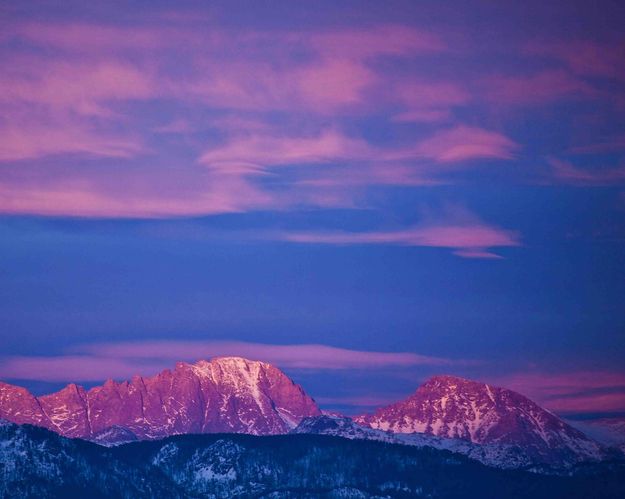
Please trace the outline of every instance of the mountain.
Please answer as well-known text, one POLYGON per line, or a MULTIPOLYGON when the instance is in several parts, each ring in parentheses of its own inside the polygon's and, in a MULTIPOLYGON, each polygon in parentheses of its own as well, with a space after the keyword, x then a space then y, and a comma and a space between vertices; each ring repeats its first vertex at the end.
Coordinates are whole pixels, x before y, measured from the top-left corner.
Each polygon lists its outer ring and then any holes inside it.
POLYGON ((136 441, 138 440, 137 436, 132 432, 124 427, 115 425, 99 432, 91 436, 91 441, 104 446, 114 446, 136 441))
POLYGON ((0 420, 0 498, 55 498, 86 497, 95 498, 116 497, 161 497, 182 498, 186 496, 165 475, 157 470, 143 470, 133 467, 113 458, 106 448, 83 440, 65 438, 45 429, 28 425, 17 425, 0 420))
POLYGON ((0 418, 17 423, 27 423, 46 428, 65 436, 96 440, 102 443, 115 443, 137 439, 154 439, 176 434, 229 432, 267 435, 285 433, 297 425, 303 417, 321 414, 316 404, 304 391, 277 368, 269 364, 233 357, 222 357, 194 364, 178 363, 173 371, 167 370, 148 378, 136 376, 129 382, 118 383, 110 380, 103 385, 87 390, 73 383, 53 394, 35 397, 23 388, 0 382, 0 418))
POLYGON ((312 434, 334 436, 350 439, 357 439, 381 441, 391 443, 400 443, 397 437, 390 432, 368 428, 358 425, 349 417, 337 415, 323 414, 321 416, 305 417, 297 427, 291 430, 290 434, 312 434))
POLYGON ((578 420, 570 421, 570 424, 597 441, 607 446, 619 449, 625 453, 625 419, 621 417, 602 418, 587 420, 578 420))
POLYGON ((0 497, 22 498, 39 497, 147 498, 152 497, 190 498, 197 497, 229 498, 234 497, 309 498, 401 498, 424 497, 451 498, 616 498, 625 496, 625 485, 622 480, 623 467, 611 466, 594 470, 593 474, 559 477, 490 468, 462 456, 430 448, 420 448, 363 440, 355 440, 319 435, 300 435, 258 436, 237 434, 181 435, 159 440, 136 442, 109 448, 78 439, 69 439, 39 427, 0 422, 0 497))
MULTIPOLYGON (((349 439, 371 440, 422 448, 427 447, 448 451, 466 456, 483 464, 502 469, 520 469, 547 474, 569 474, 575 471, 575 466, 588 464, 585 460, 572 462, 553 459, 546 463, 544 459, 538 458, 521 446, 509 444, 496 443, 477 444, 464 439, 440 437, 424 433, 395 433, 363 426, 352 419, 344 416, 333 416, 325 415, 304 418, 299 425, 289 433, 296 434, 312 434, 333 436, 349 439)), ((602 455, 606 460, 623 461, 623 456, 606 451, 602 455)))
POLYGON ((492 466, 510 469, 525 469, 547 473, 569 472, 580 463, 623 458, 620 450, 610 451, 518 393, 477 382, 450 376, 436 376, 424 384, 408 399, 378 410, 373 414, 350 419, 345 417, 322 415, 314 400, 277 368, 265 363, 234 357, 223 357, 194 364, 178 363, 173 371, 167 370, 147 379, 136 375, 130 382, 119 383, 109 380, 103 385, 87 390, 72 383, 54 394, 36 397, 23 388, 0 383, 0 417, 18 424, 28 423, 48 429, 67 437, 87 439, 105 446, 112 446, 137 440, 152 440, 180 434, 223 433, 243 433, 257 435, 285 434, 289 432, 328 435, 453 451, 492 466))
POLYGON ((527 398, 513 391, 453 376, 435 376, 419 387, 416 392, 405 400, 379 409, 374 414, 355 417, 357 423, 370 428, 390 431, 394 433, 422 433, 439 437, 464 440, 475 444, 486 445, 513 446, 521 450, 530 462, 549 466, 564 467, 587 461, 597 461, 605 458, 605 451, 601 446, 553 414, 542 408, 527 398))

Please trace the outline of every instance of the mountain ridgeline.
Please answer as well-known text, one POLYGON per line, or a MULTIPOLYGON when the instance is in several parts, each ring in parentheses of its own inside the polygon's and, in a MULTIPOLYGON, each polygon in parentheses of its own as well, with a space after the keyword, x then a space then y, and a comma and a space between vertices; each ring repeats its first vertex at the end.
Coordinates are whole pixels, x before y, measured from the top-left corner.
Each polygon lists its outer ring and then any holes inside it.
POLYGON ((493 467, 504 469, 522 469, 549 474, 574 472, 578 469, 624 458, 621 450, 605 448, 525 397, 512 391, 451 376, 438 376, 429 380, 407 399, 353 419, 323 415, 314 400, 277 368, 269 364, 235 357, 223 357, 191 364, 179 362, 173 370, 166 370, 152 377, 135 376, 130 382, 107 381, 104 385, 86 390, 72 383, 54 394, 36 397, 21 387, 0 383, 0 418, 13 423, 38 426, 67 437, 88 440, 105 445, 115 445, 140 440, 157 440, 175 435, 229 433, 256 435, 316 434, 354 440, 376 441, 392 445, 452 452, 493 467))
POLYGON ((449 439, 463 440, 484 446, 497 446, 503 449, 518 449, 525 457, 525 464, 534 463, 549 466, 570 466, 582 461, 599 461, 606 458, 606 449, 550 412, 520 394, 510 390, 452 376, 435 376, 422 385, 407 399, 377 410, 374 414, 357 417, 355 421, 361 425, 398 434, 424 434, 449 439))
POLYGON ((130 439, 155 439, 177 434, 198 433, 243 433, 260 435, 283 434, 298 425, 302 418, 322 414, 315 403, 304 391, 277 368, 269 364, 233 357, 225 357, 191 364, 179 362, 173 370, 165 370, 153 377, 134 376, 130 382, 119 383, 109 380, 103 385, 87 390, 72 383, 58 392, 40 397, 35 397, 23 388, 0 382, 0 417, 16 423, 27 423, 46 428, 65 436, 106 441, 107 436, 123 435, 130 439))

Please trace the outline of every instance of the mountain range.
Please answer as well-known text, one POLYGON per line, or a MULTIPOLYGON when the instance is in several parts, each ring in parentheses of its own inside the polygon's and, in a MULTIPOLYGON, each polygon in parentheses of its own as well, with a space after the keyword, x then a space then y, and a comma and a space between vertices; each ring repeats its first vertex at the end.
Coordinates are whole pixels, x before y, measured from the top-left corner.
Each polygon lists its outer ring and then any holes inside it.
POLYGON ((277 368, 269 364, 235 357, 225 357, 191 364, 178 362, 174 370, 165 370, 152 377, 134 376, 132 380, 119 383, 111 380, 88 391, 72 383, 58 392, 36 398, 23 388, 0 382, 0 418, 17 423, 27 423, 46 428, 68 437, 103 440, 106 435, 118 434, 123 430, 139 439, 155 439, 177 434, 194 433, 241 433, 266 435, 286 433, 300 422, 302 418, 322 414, 314 400, 277 368))
POLYGON ((546 473, 569 473, 580 467, 624 458, 622 451, 601 445, 553 414, 516 392, 452 376, 436 376, 427 381, 405 400, 354 418, 323 415, 315 401, 281 371, 270 364, 234 357, 223 357, 191 364, 179 362, 173 370, 165 370, 152 377, 134 376, 130 382, 110 381, 88 390, 72 383, 54 394, 36 397, 24 388, 0 382, 0 418, 14 423, 39 426, 65 437, 86 439, 105 445, 115 445, 138 440, 155 440, 182 434, 239 433, 262 436, 286 434, 316 434, 356 440, 370 440, 406 446, 450 451, 498 468, 531 470, 546 473))

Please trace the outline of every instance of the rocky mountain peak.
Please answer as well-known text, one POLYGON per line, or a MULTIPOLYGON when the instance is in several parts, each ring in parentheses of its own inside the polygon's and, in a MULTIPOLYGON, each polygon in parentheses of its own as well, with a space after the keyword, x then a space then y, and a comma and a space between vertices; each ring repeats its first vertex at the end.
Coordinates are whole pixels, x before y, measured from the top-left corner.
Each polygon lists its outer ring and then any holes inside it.
POLYGON ((140 438, 158 438, 181 433, 200 433, 227 432, 261 434, 274 434, 285 433, 298 424, 303 417, 321 414, 316 403, 297 385, 278 369, 268 364, 236 357, 221 357, 209 361, 201 360, 194 364, 179 362, 174 370, 165 370, 152 377, 134 376, 131 382, 117 382, 109 379, 103 384, 87 391, 72 383, 58 392, 36 398, 25 389, 3 383, 0 387, 0 417, 19 423, 28 423, 49 428, 65 436, 85 438, 93 438, 111 428, 123 428, 140 438))
POLYGON ((601 455, 600 446, 550 412, 542 408, 521 394, 484 383, 451 376, 435 376, 424 383, 407 399, 379 409, 373 414, 356 417, 357 423, 376 429, 391 431, 395 433, 420 433, 447 438, 460 439, 479 444, 493 444, 517 445, 530 449, 538 455, 551 456, 565 454, 581 458, 596 459, 601 455))

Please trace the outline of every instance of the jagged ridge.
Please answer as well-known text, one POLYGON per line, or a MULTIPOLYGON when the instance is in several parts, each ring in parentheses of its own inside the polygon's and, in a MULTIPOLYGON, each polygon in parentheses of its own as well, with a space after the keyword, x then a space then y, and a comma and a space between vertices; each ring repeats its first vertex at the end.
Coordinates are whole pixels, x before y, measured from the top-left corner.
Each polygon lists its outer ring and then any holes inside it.
POLYGON ((140 439, 155 439, 175 434, 228 432, 258 434, 277 434, 284 433, 296 426, 303 417, 321 414, 316 403, 297 385, 278 369, 270 364, 234 357, 222 357, 194 364, 178 363, 173 371, 165 370, 153 377, 134 376, 131 381, 119 383, 109 380, 105 384, 86 391, 83 387, 71 384, 58 392, 36 398, 25 389, 0 382, 0 417, 16 423, 27 423, 46 428, 68 437, 93 438, 105 443, 107 430, 116 427, 124 428, 140 439))

